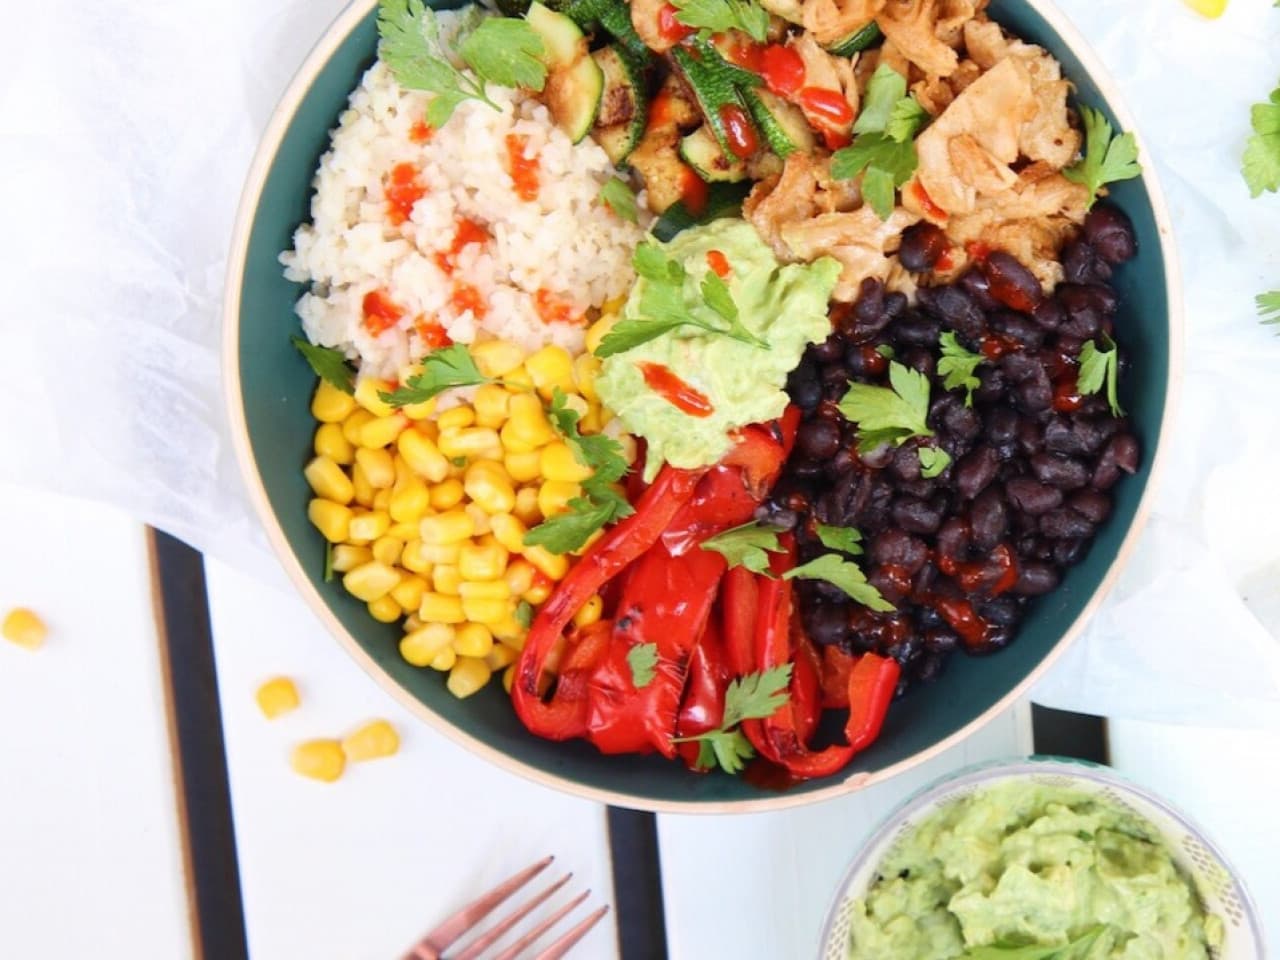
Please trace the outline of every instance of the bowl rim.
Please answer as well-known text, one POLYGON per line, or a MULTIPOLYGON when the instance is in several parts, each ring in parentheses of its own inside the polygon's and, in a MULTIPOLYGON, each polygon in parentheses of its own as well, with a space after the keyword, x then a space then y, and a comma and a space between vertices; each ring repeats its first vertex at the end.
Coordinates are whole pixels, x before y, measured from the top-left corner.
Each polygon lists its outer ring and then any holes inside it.
POLYGON ((1025 779, 1035 775, 1058 775, 1105 784, 1158 810, 1192 834, 1229 875, 1258 949, 1257 958, 1266 957, 1264 931, 1255 902, 1235 865, 1198 823, 1175 805, 1146 787, 1124 776, 1108 765, 1073 757, 1034 754, 1029 756, 981 761, 942 775, 910 794, 890 810, 856 851, 833 893, 817 945, 819 960, 823 957, 841 906, 850 894, 849 888, 855 876, 890 835, 896 833, 904 823, 914 826, 923 810, 943 796, 962 786, 982 787, 996 780, 1012 778, 1025 779))
POLYGON ((1030 689, 1063 655, 1112 589, 1131 555, 1151 513, 1154 497, 1169 459, 1170 436, 1183 380, 1185 321, 1180 267, 1171 216, 1152 156, 1113 78, 1075 26, 1050 0, 1025 0, 1081 63, 1124 130, 1134 132, 1144 164, 1143 182, 1159 237, 1168 306, 1169 372, 1164 394, 1164 414, 1155 435, 1155 453, 1145 489, 1124 539, 1089 601, 1039 663, 1017 685, 973 720, 928 748, 878 770, 856 773, 818 789, 796 794, 763 794, 757 800, 663 800, 587 785, 520 760, 449 723, 387 675, 338 620, 305 573, 269 503, 249 437, 239 370, 239 312, 250 237, 265 183, 288 126, 319 72, 362 19, 373 9, 378 0, 352 0, 329 25, 296 72, 269 118, 247 173, 231 235, 223 300, 222 373, 224 396, 237 463, 254 510, 282 567, 313 613, 366 673, 410 712, 469 751, 510 772, 541 785, 614 806, 660 813, 697 814, 751 813, 794 808, 831 799, 888 780, 942 754, 988 724, 1030 689))

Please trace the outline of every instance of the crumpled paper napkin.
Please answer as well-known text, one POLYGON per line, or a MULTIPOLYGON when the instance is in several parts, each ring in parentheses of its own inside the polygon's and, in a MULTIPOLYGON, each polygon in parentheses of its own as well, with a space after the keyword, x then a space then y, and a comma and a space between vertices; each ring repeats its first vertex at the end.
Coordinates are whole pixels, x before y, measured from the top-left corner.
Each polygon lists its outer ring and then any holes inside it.
MULTIPOLYGON (((219 364, 220 307, 226 252, 241 185, 259 135, 296 66, 342 6, 341 0, 224 0, 217 4, 174 4, 165 0, 50 1, 0 7, 0 108, 0 269, 6 354, 0 476, 110 503, 244 569, 284 581, 242 490, 223 411, 219 364)), ((1222 20, 1207 22, 1175 0, 1059 0, 1120 83, 1172 203, 1186 285, 1189 333, 1186 378, 1169 465, 1149 529, 1117 588, 1082 637, 1034 692, 1040 703, 1111 716, 1214 725, 1280 725, 1280 516, 1273 504, 1280 460, 1280 340, 1255 320, 1252 296, 1280 285, 1280 195, 1251 201, 1238 172, 1252 102, 1264 100, 1280 76, 1280 12, 1260 0, 1235 0, 1222 20)))

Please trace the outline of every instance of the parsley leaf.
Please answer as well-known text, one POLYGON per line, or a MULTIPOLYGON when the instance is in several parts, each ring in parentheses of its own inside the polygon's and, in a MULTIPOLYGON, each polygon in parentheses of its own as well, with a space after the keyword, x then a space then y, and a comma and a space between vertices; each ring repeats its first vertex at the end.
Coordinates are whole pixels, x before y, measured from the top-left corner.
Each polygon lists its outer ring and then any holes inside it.
POLYGON ((899 101, 906 97, 907 89, 907 80, 903 75, 886 64, 880 64, 869 80, 858 117, 852 128, 854 134, 877 133, 885 133, 892 114, 899 101))
POLYGON ((552 400, 546 411, 550 420, 572 451, 579 463, 593 470, 592 480, 597 484, 608 484, 616 482, 628 472, 628 466, 620 444, 613 438, 600 434, 584 435, 579 432, 580 413, 568 407, 566 395, 557 387, 553 391, 552 400))
POLYGON ((602 339, 595 352, 596 356, 603 359, 613 355, 625 352, 686 325, 686 320, 669 318, 664 320, 631 319, 619 320, 602 339))
POLYGON ((966 406, 972 406, 973 392, 981 383, 974 371, 985 359, 982 355, 969 351, 959 343, 954 332, 946 331, 941 334, 940 341, 942 355, 937 364, 937 373, 943 377, 943 387, 948 390, 964 388, 966 392, 966 406))
POLYGON ((599 195, 600 201, 610 208, 618 217, 632 223, 638 223, 638 215, 635 195, 627 182, 620 177, 614 176, 607 181, 601 188, 599 195))
POLYGON ((422 0, 380 0, 377 26, 380 38, 379 56, 388 66, 401 86, 407 89, 424 91, 436 94, 427 110, 426 121, 431 127, 440 128, 449 120, 458 105, 468 99, 478 99, 498 109, 485 93, 483 83, 467 76, 457 69, 450 60, 441 41, 439 24, 434 11, 425 7, 422 0))
POLYGON ((633 645, 626 656, 634 687, 638 690, 648 686, 656 678, 656 667, 659 660, 657 646, 654 642, 633 645))
POLYGON ((862 383, 852 383, 839 405, 840 412, 848 420, 859 425, 859 451, 866 452, 886 442, 898 445, 913 436, 934 436, 927 424, 929 397, 929 379, 922 374, 895 361, 889 363, 891 389, 862 383))
POLYGON ((895 200, 894 191, 909 180, 918 166, 918 155, 913 141, 900 142, 887 134, 876 132, 863 134, 850 146, 841 149, 832 156, 831 167, 832 176, 841 179, 848 179, 864 173, 862 188, 864 198, 884 221, 892 214, 895 200))
POLYGON ((726 334, 734 339, 754 345, 763 349, 770 349, 769 344, 752 333, 741 321, 738 307, 734 301, 727 283, 714 271, 708 270, 703 279, 700 289, 706 305, 730 325, 726 334))
POLYGON ((422 360, 422 372, 408 378, 404 385, 391 392, 380 392, 379 396, 384 402, 396 407, 424 402, 451 388, 477 385, 494 382, 479 371, 465 344, 453 344, 433 351, 422 360))
POLYGON ((1273 291, 1268 293, 1260 294, 1255 299, 1258 312, 1263 323, 1270 324, 1280 324, 1280 291, 1273 291))
POLYGON ((348 366, 345 355, 339 350, 314 344, 299 336, 292 336, 291 342, 308 363, 316 375, 329 384, 348 394, 354 394, 355 372, 348 366))
POLYGON ((918 453, 921 466, 921 477, 925 479, 934 479, 943 473, 952 461, 951 455, 941 448, 930 446, 919 446, 918 453))
POLYGON ((522 600, 517 604, 514 617, 519 624, 526 629, 530 628, 532 624, 534 616, 534 608, 528 601, 522 600))
POLYGON ((529 546, 543 546, 550 552, 557 554, 567 553, 582 547, 596 530, 633 512, 629 503, 623 498, 609 490, 610 496, 600 498, 584 496, 571 499, 567 505, 568 509, 547 519, 526 533, 523 542, 529 546))
POLYGON ((894 104, 884 131, 892 138, 900 142, 905 142, 914 138, 916 134, 930 119, 930 115, 914 96, 907 96, 899 100, 894 104))
POLYGON ((754 0, 672 0, 678 12, 675 19, 682 25, 708 30, 717 34, 732 29, 739 29, 751 36, 756 41, 762 43, 766 40, 769 23, 769 14, 754 0))
POLYGON ((1274 192, 1280 189, 1280 87, 1271 93, 1268 103, 1254 104, 1251 111, 1253 133, 1249 139, 1243 157, 1242 172, 1252 196, 1256 197, 1267 191, 1274 192))
POLYGON ((844 559, 834 554, 825 554, 784 574, 784 579, 795 579, 824 580, 844 591, 852 600, 876 612, 894 612, 896 607, 884 599, 876 587, 868 583, 865 574, 855 562, 844 559))
POLYGON ((633 254, 632 263, 637 275, 654 283, 669 284, 682 283, 686 275, 683 265, 667 257, 658 244, 653 242, 645 242, 637 246, 633 254))
POLYGON ((1113 127, 1100 111, 1082 105, 1079 110, 1085 126, 1086 142, 1084 157, 1076 164, 1062 172, 1067 179, 1085 186, 1090 190, 1089 208, 1095 203, 1099 191, 1105 184, 1140 177, 1143 167, 1137 162, 1138 150, 1136 141, 1132 132, 1113 137, 1113 127))
POLYGON ((545 51, 542 38, 528 22, 522 19, 491 17, 484 20, 459 44, 459 53, 476 74, 485 80, 507 87, 525 87, 537 91, 543 90, 547 77, 547 68, 541 59, 545 51))
POLYGON ((1118 373, 1118 348, 1110 338, 1103 334, 1101 338, 1104 349, 1100 349, 1094 341, 1090 340, 1084 344, 1080 354, 1080 364, 1077 382, 1077 390, 1083 395, 1099 393, 1105 383, 1108 402, 1114 416, 1123 416, 1124 412, 1118 402, 1117 395, 1118 373))
POLYGON ((836 527, 817 522, 815 530, 821 543, 828 548, 852 555, 860 555, 864 552, 861 545, 862 537, 860 531, 852 527, 836 527))
POLYGON ((705 770, 718 763, 727 773, 736 774, 743 769, 744 761, 754 756, 751 744, 737 727, 745 719, 767 719, 788 701, 792 664, 788 663, 762 672, 749 674, 732 681, 726 691, 724 711, 720 728, 696 736, 673 738, 672 742, 699 742, 700 748, 697 765, 705 770))
POLYGON ((723 532, 702 542, 701 549, 717 552, 724 556, 730 567, 741 566, 753 572, 767 575, 769 571, 769 552, 781 552, 782 548, 780 544, 777 529, 751 522, 723 532))

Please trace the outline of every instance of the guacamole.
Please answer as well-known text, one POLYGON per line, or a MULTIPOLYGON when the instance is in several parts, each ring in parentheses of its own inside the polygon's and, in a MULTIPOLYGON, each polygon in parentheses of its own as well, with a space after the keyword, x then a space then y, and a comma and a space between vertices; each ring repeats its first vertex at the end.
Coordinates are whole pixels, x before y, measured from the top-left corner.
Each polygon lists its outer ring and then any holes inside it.
MULTIPOLYGON (((825 340, 830 332, 828 301, 842 267, 826 256, 810 264, 781 265, 750 224, 740 219, 723 219, 686 230, 660 248, 667 257, 684 266, 686 273, 681 293, 687 310, 716 327, 727 325, 707 303, 701 286, 710 269, 723 276, 743 327, 767 346, 759 346, 693 326, 678 326, 655 339, 606 358, 596 385, 600 398, 630 432, 647 440, 646 479, 652 479, 664 461, 686 469, 714 464, 731 448, 730 432, 745 425, 778 418, 788 402, 784 387, 788 373, 797 366, 808 343, 825 340), (694 399, 683 403, 679 395, 694 399)), ((639 306, 651 281, 638 277, 619 320, 655 320, 642 314, 639 306)))
POLYGON ((1009 780, 982 790, 937 812, 899 842, 880 867, 866 898, 854 905, 849 956, 854 960, 948 960, 952 958, 1066 960, 1184 960, 1209 957, 1208 946, 1220 943, 1223 926, 1218 918, 1205 916, 1189 879, 1182 875, 1154 830, 1127 810, 1077 790, 1009 780), (1057 951, 1031 952, 1030 945, 1059 946, 1057 951))

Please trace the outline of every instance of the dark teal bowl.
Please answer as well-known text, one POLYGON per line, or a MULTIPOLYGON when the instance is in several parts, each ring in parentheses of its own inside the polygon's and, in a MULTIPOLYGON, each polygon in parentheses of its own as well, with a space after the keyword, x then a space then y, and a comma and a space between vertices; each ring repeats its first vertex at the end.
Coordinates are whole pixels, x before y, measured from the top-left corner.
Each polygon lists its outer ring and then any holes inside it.
MULTIPOLYGON (((679 765, 654 758, 602 756, 586 743, 553 743, 531 736, 523 729, 498 683, 462 702, 451 697, 437 672, 411 667, 398 654, 399 629, 372 621, 363 605, 322 577, 324 542, 305 516, 310 493, 300 471, 309 455, 314 425, 308 409, 315 376, 288 342, 299 326, 292 309, 303 289, 284 279, 277 257, 309 214, 312 175, 351 90, 376 56, 374 0, 356 0, 334 23, 296 76, 272 119, 248 178, 231 252, 225 308, 225 372, 230 414, 240 462, 260 516, 282 562, 303 595, 333 634, 385 688, 442 732, 516 773, 570 792, 625 806, 686 812, 747 811, 797 805, 859 788, 912 767, 963 738, 1010 704, 1059 655, 1110 587, 1140 528, 1153 475, 1164 458, 1173 390, 1179 381, 1182 327, 1176 260, 1168 214, 1149 162, 1146 177, 1119 185, 1112 195, 1135 222, 1141 253, 1118 274, 1123 305, 1116 329, 1133 362, 1121 393, 1143 447, 1142 469, 1118 485, 1114 510, 1084 562, 1070 571, 1059 590, 1037 603, 1012 647, 988 659, 954 657, 938 683, 915 689, 893 707, 880 740, 837 778, 803 784, 782 793, 764 792, 737 777, 692 774, 679 765)), ((1067 20, 1044 0, 993 0, 991 15, 1019 35, 1050 50, 1062 63, 1082 102, 1099 106, 1124 130, 1135 126, 1099 64, 1067 20)))

